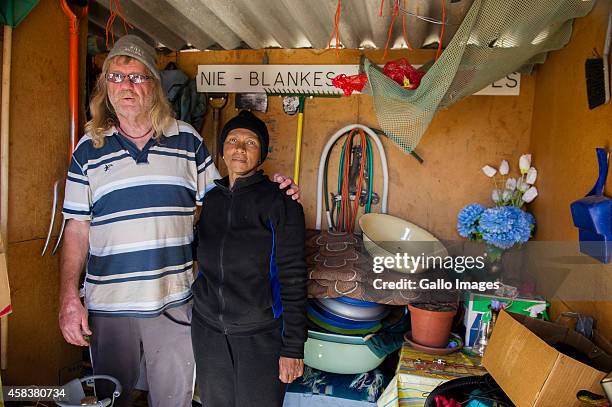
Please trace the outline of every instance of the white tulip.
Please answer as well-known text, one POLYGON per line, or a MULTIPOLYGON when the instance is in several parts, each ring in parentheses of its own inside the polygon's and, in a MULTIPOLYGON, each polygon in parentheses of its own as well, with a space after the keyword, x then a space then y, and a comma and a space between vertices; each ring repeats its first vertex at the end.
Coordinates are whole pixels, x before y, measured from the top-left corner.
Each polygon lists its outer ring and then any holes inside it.
POLYGON ((517 180, 514 178, 508 178, 505 185, 506 189, 512 191, 516 190, 517 184, 517 180))
POLYGON ((530 185, 533 185, 535 182, 537 178, 537 171, 534 167, 530 167, 528 171, 526 177, 526 183, 530 185))
POLYGON ((517 189, 521 192, 523 193, 528 190, 530 186, 524 180, 520 179, 519 180, 517 183, 517 189))
POLYGON ((509 165, 507 161, 503 159, 500 165, 499 170, 500 175, 507 175, 509 172, 509 165))
POLYGON ((497 189, 493 189, 492 194, 492 198, 493 202, 497 203, 500 202, 501 198, 501 195, 499 190, 497 189))
POLYGON ((519 162, 519 166, 521 174, 526 174, 531 166, 531 154, 525 154, 520 157, 519 162))
POLYGON ((523 195, 522 200, 527 203, 531 202, 532 201, 537 197, 538 193, 537 188, 533 186, 532 185, 523 195))
POLYGON ((502 200, 505 201, 509 201, 511 199, 512 195, 512 191, 511 191, 507 189, 503 191, 502 196, 502 200))
POLYGON ((491 177, 493 177, 497 172, 497 170, 495 168, 488 165, 484 165, 486 166, 482 167, 482 170, 486 176, 491 177))

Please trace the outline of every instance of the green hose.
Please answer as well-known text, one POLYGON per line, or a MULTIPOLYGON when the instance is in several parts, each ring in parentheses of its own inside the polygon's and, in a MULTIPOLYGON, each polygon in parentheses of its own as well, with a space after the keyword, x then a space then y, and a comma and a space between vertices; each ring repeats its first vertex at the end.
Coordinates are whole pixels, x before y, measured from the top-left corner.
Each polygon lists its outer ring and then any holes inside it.
MULTIPOLYGON (((331 224, 327 226, 333 230, 338 230, 339 217, 340 213, 340 207, 331 197, 329 193, 328 180, 329 162, 332 149, 340 138, 338 138, 331 147, 325 160, 323 175, 323 189, 326 212, 330 214, 331 224), (330 199, 332 201, 330 206, 330 199)), ((370 137, 366 134, 366 144, 364 153, 366 154, 366 169, 368 176, 368 192, 366 204, 364 209, 365 213, 370 213, 373 193, 373 170, 374 164, 371 141, 370 137)), ((341 194, 343 179, 343 169, 345 164, 345 160, 350 160, 350 156, 346 157, 345 153, 348 142, 352 150, 353 143, 353 137, 347 136, 343 144, 340 159, 338 173, 338 194, 341 194)), ((355 199, 360 199, 362 186, 358 185, 359 192, 355 199)))
POLYGON ((366 150, 367 165, 368 175, 368 197, 367 202, 365 208, 365 213, 370 213, 371 209, 372 194, 373 172, 373 159, 371 142, 370 137, 366 134, 367 145, 366 150))

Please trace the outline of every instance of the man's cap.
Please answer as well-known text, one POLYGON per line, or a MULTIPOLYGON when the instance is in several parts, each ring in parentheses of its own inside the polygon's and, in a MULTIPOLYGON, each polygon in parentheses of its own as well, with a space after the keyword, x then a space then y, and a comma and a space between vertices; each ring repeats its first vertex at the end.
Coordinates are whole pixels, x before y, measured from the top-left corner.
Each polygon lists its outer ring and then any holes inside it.
POLYGON ((141 38, 135 35, 130 35, 121 36, 114 45, 107 57, 108 60, 116 56, 127 56, 135 59, 143 63, 156 78, 160 81, 160 73, 156 66, 156 53, 154 48, 148 44, 141 38))
POLYGON ((259 138, 261 146, 261 157, 260 162, 263 162, 267 156, 269 143, 269 135, 266 124, 252 113, 246 110, 242 110, 238 115, 228 121, 224 126, 219 137, 219 145, 223 145, 228 134, 235 129, 247 129, 255 133, 259 138))

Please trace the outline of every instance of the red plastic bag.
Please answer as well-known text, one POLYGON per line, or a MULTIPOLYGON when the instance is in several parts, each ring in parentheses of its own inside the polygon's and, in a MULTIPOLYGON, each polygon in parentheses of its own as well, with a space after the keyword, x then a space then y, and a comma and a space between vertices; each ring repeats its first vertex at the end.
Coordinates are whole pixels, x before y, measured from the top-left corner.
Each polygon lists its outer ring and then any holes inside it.
POLYGON ((345 96, 349 96, 355 91, 360 91, 364 88, 367 81, 367 74, 361 74, 348 76, 344 74, 340 74, 332 79, 332 85, 335 87, 343 90, 345 96))
POLYGON ((420 84, 421 79, 426 73, 419 71, 410 64, 406 58, 402 58, 397 60, 388 62, 385 64, 383 70, 384 74, 392 79, 400 85, 407 89, 413 90, 417 88, 420 84))
POLYGON ((435 396, 436 407, 460 407, 462 406, 458 402, 451 398, 452 399, 445 399, 447 398, 441 395, 436 395, 438 396, 435 396))

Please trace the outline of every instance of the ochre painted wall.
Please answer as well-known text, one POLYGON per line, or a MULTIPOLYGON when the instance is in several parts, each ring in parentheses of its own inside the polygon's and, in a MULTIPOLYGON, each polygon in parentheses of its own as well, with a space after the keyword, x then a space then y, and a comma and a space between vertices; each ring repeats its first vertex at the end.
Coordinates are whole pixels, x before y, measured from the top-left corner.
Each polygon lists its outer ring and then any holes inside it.
MULTIPOLYGON (((411 221, 427 229, 440 238, 459 239, 455 229, 457 212, 465 204, 476 201, 487 203, 493 186, 480 170, 483 165, 489 163, 497 166, 503 158, 515 163, 519 155, 528 151, 535 82, 533 77, 523 74, 520 96, 471 96, 435 116, 431 125, 416 149, 425 161, 422 165, 387 139, 382 138, 389 165, 389 204, 388 213, 411 221)), ((326 142, 333 133, 348 124, 357 123, 379 128, 370 96, 355 95, 336 99, 320 98, 307 99, 305 110, 300 186, 308 227, 315 227, 316 181, 320 155, 326 142)), ((257 113, 269 126, 272 150, 264 164, 267 173, 278 172, 292 176, 297 122, 297 116, 289 116, 283 112, 281 97, 269 97, 267 114, 257 113)), ((163 58, 161 68, 170 60, 176 60, 178 66, 191 76, 196 74, 198 64, 261 64, 263 51, 212 51, 197 53, 184 53, 163 58)), ((333 50, 268 50, 269 64, 359 64, 360 52, 356 50, 345 50, 337 53, 333 50)), ((421 64, 434 57, 434 51, 419 50, 411 52, 391 52, 388 60, 405 56, 414 64, 421 64)), ((212 110, 207 113, 203 134, 208 146, 213 145, 212 110)), ((339 148, 338 143, 330 165, 330 189, 337 181, 337 157, 339 148)), ((235 115, 234 101, 231 99, 222 113, 222 123, 235 115)), ((375 192, 382 194, 382 186, 380 166, 375 165, 375 192)), ((375 62, 382 63, 382 51, 365 51, 366 56, 375 62)), ((373 211, 380 212, 380 204, 373 211)))
MULTIPOLYGON (((390 169, 389 213, 404 218, 424 227, 441 238, 458 239, 455 229, 457 211, 468 202, 488 203, 492 186, 479 169, 485 164, 497 165, 501 159, 508 159, 515 169, 518 156, 532 148, 541 176, 538 182, 541 194, 534 207, 539 224, 538 239, 576 239, 576 234, 567 215, 567 204, 588 190, 594 179, 593 165, 583 166, 583 162, 593 160, 593 147, 606 142, 611 132, 609 105, 592 112, 586 111, 582 71, 583 59, 590 54, 592 46, 602 42, 605 26, 601 1, 592 16, 576 21, 576 31, 568 48, 551 54, 548 62, 539 69, 537 83, 533 76, 523 76, 520 97, 472 96, 437 114, 417 149, 426 162, 420 163, 383 138, 390 169)), ((52 181, 65 177, 68 133, 67 86, 68 37, 66 19, 55 0, 43 0, 14 33, 11 163, 11 184, 9 266, 14 309, 9 330, 9 370, 3 373, 3 382, 13 384, 56 383, 59 369, 78 360, 78 351, 64 343, 57 327, 57 304, 58 282, 57 257, 39 257, 48 224, 52 181), (53 47, 47 46, 53 37, 53 47)), ((308 226, 314 227, 315 185, 319 156, 328 137, 346 124, 355 123, 378 126, 369 96, 354 96, 349 98, 308 100, 306 104, 301 185, 308 226)), ((280 98, 270 98, 268 113, 259 115, 268 123, 272 138, 272 151, 264 166, 265 171, 292 174, 296 119, 283 114, 280 98)), ((358 64, 360 51, 269 50, 269 63, 314 64, 358 64)), ((176 63, 189 74, 194 75, 198 64, 261 63, 263 51, 214 51, 202 53, 183 53, 176 63)), ((434 55, 432 51, 392 52, 389 58, 406 56, 414 63, 424 63, 434 55)), ((209 110, 203 134, 209 145, 213 137, 212 114, 209 110)), ((235 114, 232 99, 222 114, 222 122, 235 114)), ((375 62, 382 62, 382 52, 365 52, 375 62)), ((592 304, 585 308, 607 316, 600 306, 592 304)), ((377 167, 375 191, 381 193, 380 172, 377 167)), ((337 164, 332 160, 332 175, 337 164)), ((162 65, 173 57, 166 57, 162 65)))
MULTIPOLYGON (((533 210, 538 223, 536 238, 543 241, 578 240, 577 230, 573 225, 569 210, 570 203, 586 194, 592 187, 597 177, 596 147, 611 147, 612 125, 612 105, 608 104, 592 110, 588 110, 584 70, 585 59, 592 56, 594 47, 602 53, 611 1, 599 0, 590 14, 575 21, 571 41, 564 49, 551 53, 545 64, 538 68, 536 84, 531 135, 531 150, 540 175, 538 181, 539 196, 533 204, 533 210)), ((568 309, 594 316, 608 338, 612 338, 612 302, 595 298, 589 302, 569 302, 564 298, 550 298, 553 302, 552 310, 555 315, 568 309)), ((600 265, 606 272, 582 276, 595 286, 600 287, 612 287, 612 265, 600 265)), ((612 177, 608 177, 607 186, 608 196, 612 190, 612 177)), ((609 300, 611 292, 604 290, 609 300)))
POLYGON ((58 256, 40 256, 51 214, 52 188, 54 180, 64 180, 68 158, 68 64, 69 58, 68 23, 57 0, 42 0, 13 31, 13 41, 10 110, 9 228, 8 265, 13 311, 9 318, 8 369, 2 372, 2 384, 57 384, 61 374, 64 380, 71 374, 64 369, 80 361, 80 350, 65 343, 58 328, 58 303, 59 281, 58 256))

